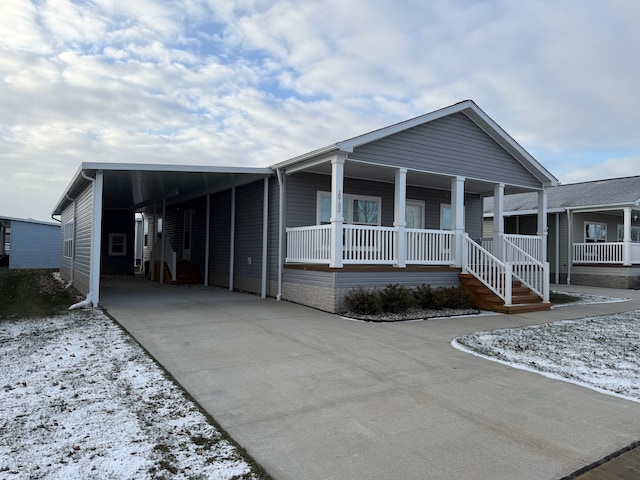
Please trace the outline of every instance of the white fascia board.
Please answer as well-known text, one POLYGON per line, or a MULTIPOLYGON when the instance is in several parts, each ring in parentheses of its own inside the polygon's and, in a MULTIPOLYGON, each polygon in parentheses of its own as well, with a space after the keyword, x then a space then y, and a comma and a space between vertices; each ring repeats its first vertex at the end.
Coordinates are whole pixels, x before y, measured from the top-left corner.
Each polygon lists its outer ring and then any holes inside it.
POLYGON ((269 167, 274 170, 281 169, 286 169, 298 163, 304 162, 318 157, 325 157, 331 153, 336 152, 339 150, 336 144, 326 146, 306 153, 289 159, 272 165, 269 167))
MULTIPOLYGON (((529 209, 531 210, 513 211, 505 211, 503 216, 516 216, 533 215, 537 215, 538 211, 537 209, 529 209)), ((553 208, 551 209, 547 209, 547 214, 552 213, 564 213, 566 208, 553 208)), ((494 212, 490 212, 488 213, 483 213, 483 218, 494 218, 494 212)))
POLYGON ((629 207, 633 208, 638 206, 635 202, 633 203, 626 202, 624 203, 608 204, 594 205, 574 206, 566 207, 566 209, 575 212, 583 212, 594 211, 592 212, 602 211, 619 210, 624 208, 629 207))
POLYGON ((262 175, 270 175, 274 173, 272 169, 268 167, 245 167, 223 166, 201 165, 152 164, 111 163, 100 163, 86 162, 81 164, 80 170, 89 171, 97 170, 110 171, 147 171, 170 172, 201 173, 257 174, 262 175))

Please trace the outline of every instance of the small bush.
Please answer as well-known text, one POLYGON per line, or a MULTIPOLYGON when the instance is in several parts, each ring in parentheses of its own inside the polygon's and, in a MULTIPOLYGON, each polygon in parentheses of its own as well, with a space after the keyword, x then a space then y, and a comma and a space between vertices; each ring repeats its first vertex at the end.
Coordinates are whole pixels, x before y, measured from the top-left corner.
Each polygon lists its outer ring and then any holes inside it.
POLYGON ((403 313, 410 309, 413 305, 413 296, 411 290, 406 286, 395 284, 390 284, 379 292, 381 307, 384 312, 395 313, 403 313))
POLYGON ((462 287, 440 287, 435 290, 434 309, 464 309, 472 307, 471 301, 465 291, 462 287))
POLYGON ((417 307, 423 309, 433 309, 435 302, 435 290, 429 285, 423 284, 413 289, 414 300, 417 307))
POLYGON ((378 290, 367 290, 362 287, 358 287, 350 291, 346 294, 344 299, 347 310, 352 313, 362 315, 376 315, 382 311, 378 290))

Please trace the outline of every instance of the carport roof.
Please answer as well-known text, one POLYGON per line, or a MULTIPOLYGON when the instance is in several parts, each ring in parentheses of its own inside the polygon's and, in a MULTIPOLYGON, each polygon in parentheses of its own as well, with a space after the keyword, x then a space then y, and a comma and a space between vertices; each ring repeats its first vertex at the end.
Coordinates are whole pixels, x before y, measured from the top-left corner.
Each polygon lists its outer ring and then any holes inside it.
POLYGON ((213 166, 106 163, 96 163, 88 162, 81 165, 51 214, 58 215, 71 203, 98 172, 104 173, 103 208, 108 209, 128 208, 134 210, 139 210, 156 202, 167 201, 171 203, 184 201, 249 183, 268 177, 274 173, 270 168, 235 167, 213 166))

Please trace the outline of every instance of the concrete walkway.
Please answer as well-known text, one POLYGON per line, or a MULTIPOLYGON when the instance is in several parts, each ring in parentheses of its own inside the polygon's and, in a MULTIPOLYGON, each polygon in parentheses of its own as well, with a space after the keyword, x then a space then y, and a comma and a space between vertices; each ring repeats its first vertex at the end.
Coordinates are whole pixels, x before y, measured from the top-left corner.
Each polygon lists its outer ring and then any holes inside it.
POLYGON ((136 279, 113 281, 103 281, 102 301, 106 309, 155 356, 216 420, 276 479, 495 479, 559 479, 640 439, 640 404, 475 357, 452 348, 450 342, 458 336, 475 331, 547 322, 560 319, 640 309, 640 292, 572 287, 567 290, 596 291, 613 296, 633 297, 630 302, 563 307, 547 312, 513 315, 493 315, 412 322, 378 324, 352 321, 301 306, 217 289, 162 286, 136 279))

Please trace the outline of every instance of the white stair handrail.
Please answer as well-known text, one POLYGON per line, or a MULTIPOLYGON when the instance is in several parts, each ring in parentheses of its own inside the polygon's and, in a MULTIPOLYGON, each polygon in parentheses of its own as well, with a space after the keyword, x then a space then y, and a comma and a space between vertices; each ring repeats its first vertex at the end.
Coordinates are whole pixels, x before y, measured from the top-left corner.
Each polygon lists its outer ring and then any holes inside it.
POLYGON ((162 275, 163 265, 166 264, 171 274, 172 281, 176 281, 177 269, 177 254, 175 250, 168 239, 164 239, 164 237, 155 242, 152 250, 150 262, 151 268, 150 276, 152 281, 154 281, 154 265, 156 260, 160 261, 160 275, 162 275), (163 246, 162 241, 164 241, 164 257, 162 256, 163 246))
POLYGON ((501 261, 473 240, 465 232, 464 237, 463 272, 471 274, 503 300, 505 306, 511 305, 512 301, 512 265, 501 261))
POLYGON ((513 265, 513 276, 518 279, 521 283, 543 299, 543 302, 549 302, 549 263, 538 260, 508 238, 504 238, 505 254, 505 260, 513 265))

